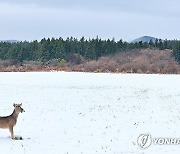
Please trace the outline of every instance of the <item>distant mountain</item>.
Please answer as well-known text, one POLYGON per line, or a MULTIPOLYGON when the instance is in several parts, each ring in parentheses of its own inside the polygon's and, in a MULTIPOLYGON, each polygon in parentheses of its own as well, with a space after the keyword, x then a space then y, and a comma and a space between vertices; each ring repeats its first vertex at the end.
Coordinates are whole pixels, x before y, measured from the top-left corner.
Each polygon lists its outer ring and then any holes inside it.
POLYGON ((0 42, 15 43, 19 43, 21 41, 15 40, 0 40, 0 42))
POLYGON ((148 36, 144 36, 139 38, 138 38, 130 42, 133 42, 131 43, 141 42, 141 40, 144 44, 145 42, 149 43, 151 39, 154 43, 156 39, 155 37, 148 36))

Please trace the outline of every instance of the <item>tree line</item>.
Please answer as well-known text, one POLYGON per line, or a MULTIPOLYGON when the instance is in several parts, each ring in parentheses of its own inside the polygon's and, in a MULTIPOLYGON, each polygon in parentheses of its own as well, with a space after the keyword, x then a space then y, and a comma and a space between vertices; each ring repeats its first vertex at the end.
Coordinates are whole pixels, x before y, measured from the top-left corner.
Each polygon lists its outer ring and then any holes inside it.
POLYGON ((104 40, 98 37, 91 39, 86 39, 83 37, 79 39, 71 37, 66 38, 66 39, 61 38, 61 37, 57 39, 53 38, 43 38, 42 40, 38 41, 36 40, 28 42, 29 41, 20 42, 16 43, 0 42, 0 59, 3 60, 15 60, 19 62, 23 62, 24 60, 29 61, 48 61, 52 59, 66 59, 67 56, 71 55, 76 54, 83 57, 88 60, 97 60, 99 57, 113 54, 118 52, 122 52, 133 49, 137 49, 156 48, 161 50, 166 49, 173 49, 173 54, 171 55, 175 56, 175 59, 180 61, 180 41, 172 40, 174 41, 157 39, 156 38, 155 42, 151 41, 148 44, 147 42, 143 43, 142 41, 134 43, 129 43, 125 41, 121 40, 115 41, 115 39, 110 39, 104 40))

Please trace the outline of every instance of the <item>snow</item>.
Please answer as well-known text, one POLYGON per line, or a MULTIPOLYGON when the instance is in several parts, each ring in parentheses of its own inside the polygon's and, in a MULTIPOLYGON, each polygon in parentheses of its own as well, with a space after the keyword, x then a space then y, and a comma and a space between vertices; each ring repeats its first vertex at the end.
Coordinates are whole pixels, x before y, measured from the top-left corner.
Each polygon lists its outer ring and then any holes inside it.
POLYGON ((13 103, 21 103, 26 112, 19 115, 17 124, 14 129, 15 136, 22 136, 24 140, 11 140, 9 130, 0 129, 0 153, 5 154, 32 154, 36 153, 41 154, 106 154, 149 153, 179 153, 180 145, 152 145, 148 148, 143 150, 138 147, 137 140, 139 135, 145 133, 151 134, 154 137, 169 137, 180 138, 180 101, 180 75, 150 75, 130 74, 92 73, 60 72, 32 73, 0 73, 0 116, 10 115, 13 110, 13 103))

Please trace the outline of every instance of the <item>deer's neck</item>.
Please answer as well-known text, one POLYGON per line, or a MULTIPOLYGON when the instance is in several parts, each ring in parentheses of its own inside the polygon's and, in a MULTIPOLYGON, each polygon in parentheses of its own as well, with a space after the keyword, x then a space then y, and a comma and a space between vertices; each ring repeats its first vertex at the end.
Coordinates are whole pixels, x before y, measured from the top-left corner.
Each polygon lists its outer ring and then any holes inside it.
POLYGON ((20 113, 18 113, 14 110, 12 114, 11 115, 15 120, 16 122, 19 114, 20 113))

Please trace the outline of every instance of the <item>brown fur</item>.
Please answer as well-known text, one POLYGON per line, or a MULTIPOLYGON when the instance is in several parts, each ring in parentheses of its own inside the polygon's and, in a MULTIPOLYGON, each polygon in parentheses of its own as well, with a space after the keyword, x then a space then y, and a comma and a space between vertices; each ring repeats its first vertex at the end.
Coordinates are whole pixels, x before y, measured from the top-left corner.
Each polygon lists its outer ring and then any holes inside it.
POLYGON ((22 104, 13 104, 14 108, 14 110, 12 114, 8 116, 2 117, 0 117, 0 128, 6 129, 10 129, 9 130, 11 134, 11 138, 13 139, 15 138, 14 136, 13 127, 16 125, 18 116, 20 112, 23 113, 21 112, 25 112, 23 108, 22 107, 21 108, 22 104))

